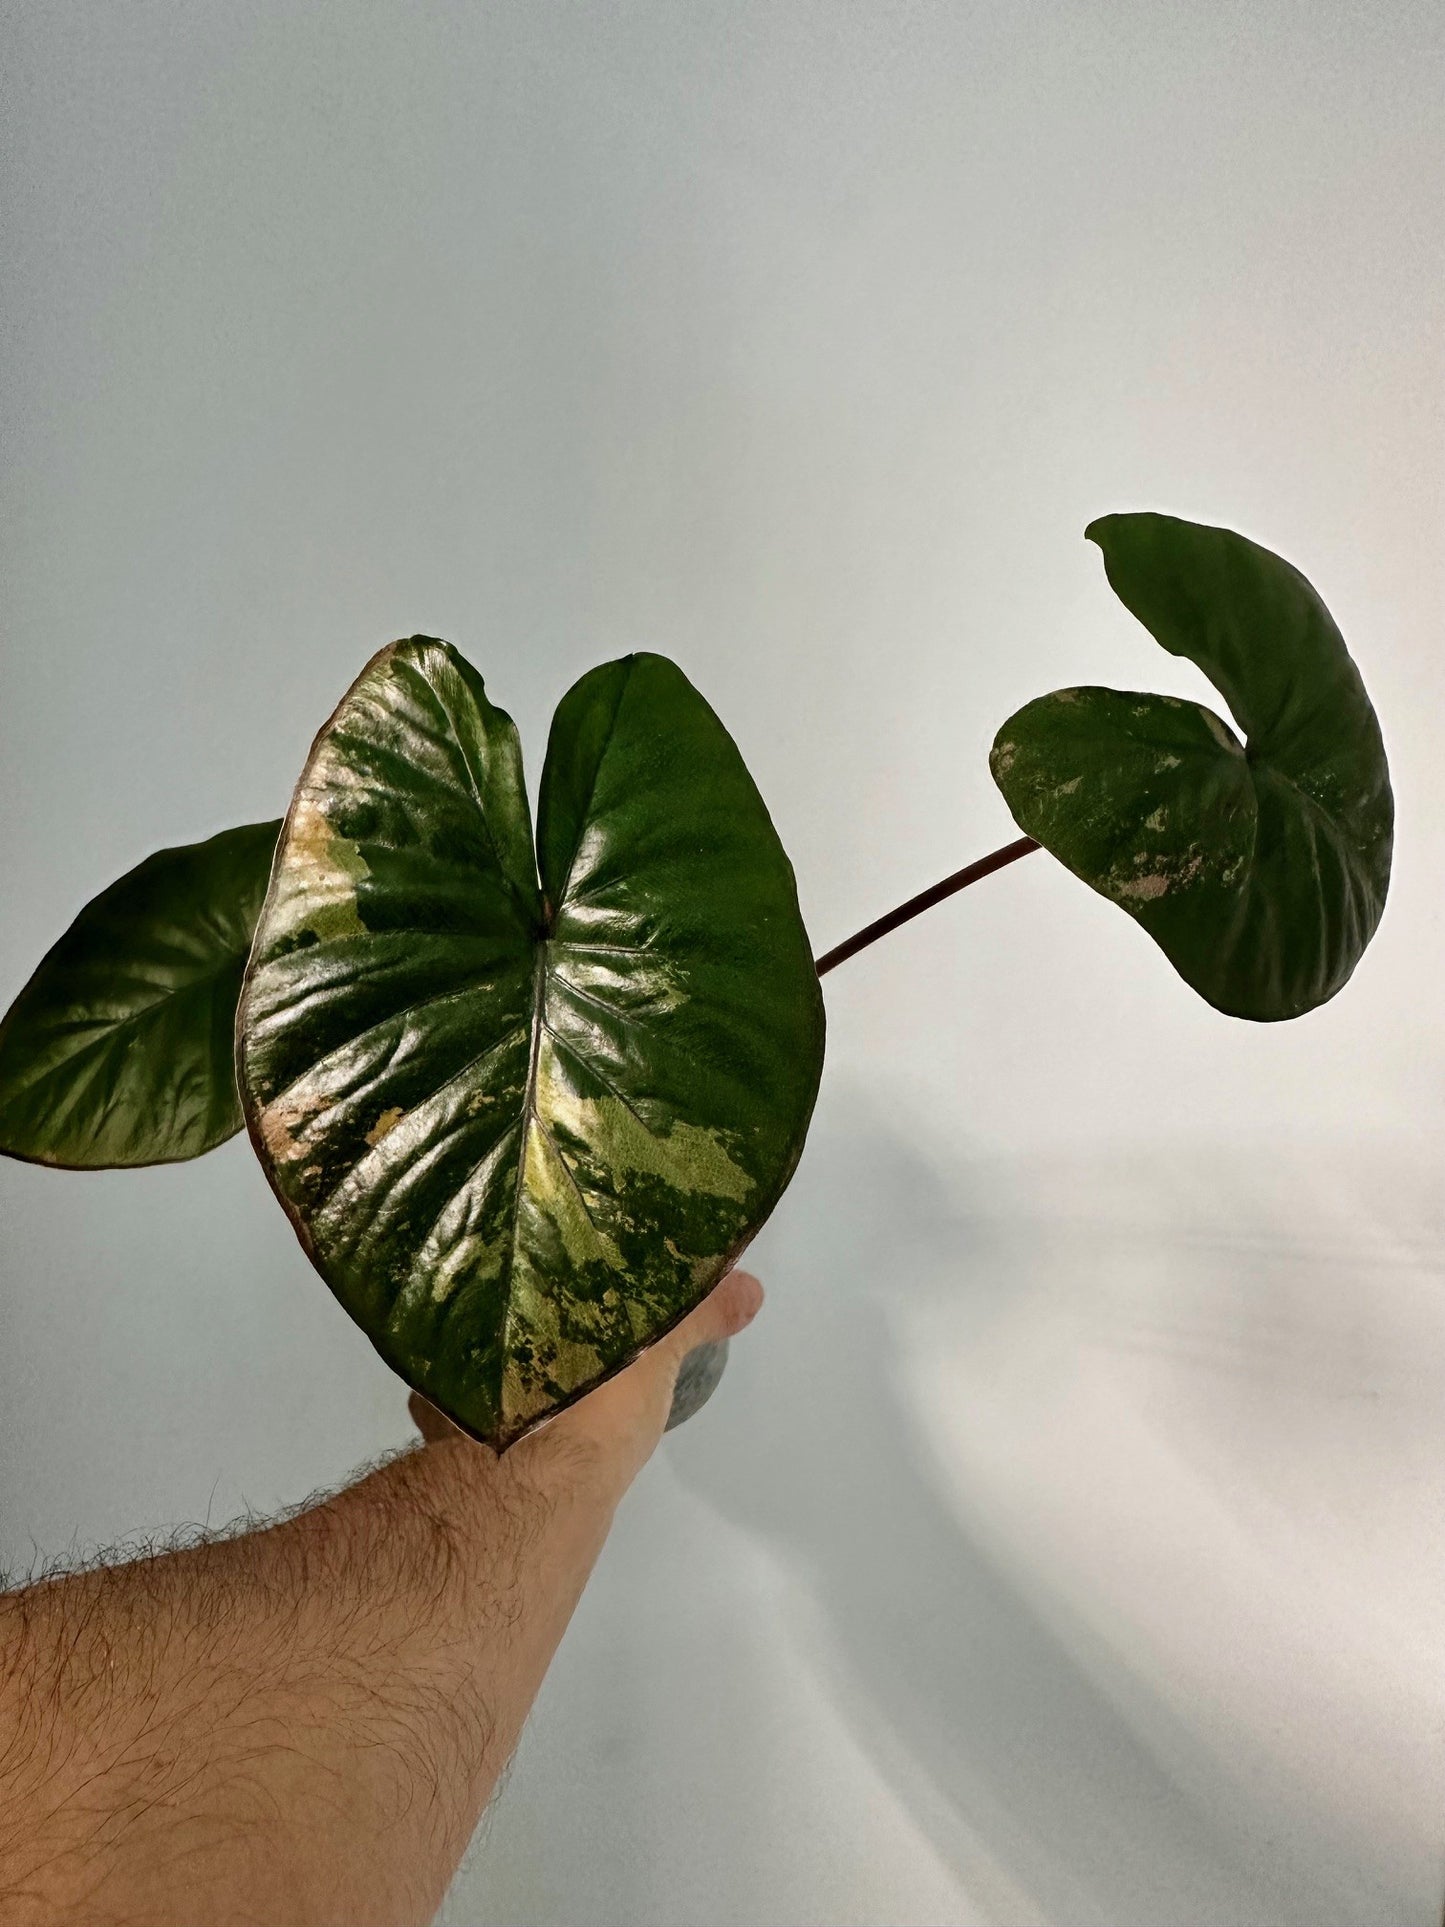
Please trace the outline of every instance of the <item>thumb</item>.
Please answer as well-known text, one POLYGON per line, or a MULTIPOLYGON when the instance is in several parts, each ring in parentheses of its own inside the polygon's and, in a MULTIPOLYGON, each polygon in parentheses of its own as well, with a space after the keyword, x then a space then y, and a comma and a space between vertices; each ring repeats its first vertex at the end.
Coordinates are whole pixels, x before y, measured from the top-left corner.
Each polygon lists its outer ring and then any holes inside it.
POLYGON ((744 1271, 733 1271, 658 1345, 658 1351, 667 1353, 669 1363, 679 1365, 686 1356, 699 1347, 724 1341, 738 1334, 754 1320, 763 1302, 763 1288, 757 1276, 744 1271))

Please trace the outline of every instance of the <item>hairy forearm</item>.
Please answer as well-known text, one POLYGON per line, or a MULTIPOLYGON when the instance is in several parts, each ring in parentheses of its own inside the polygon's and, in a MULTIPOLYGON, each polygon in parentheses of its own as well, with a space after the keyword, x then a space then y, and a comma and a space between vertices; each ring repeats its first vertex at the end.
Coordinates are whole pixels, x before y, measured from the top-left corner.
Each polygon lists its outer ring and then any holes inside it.
POLYGON ((430 1919, 508 1755, 608 1529, 624 1480, 591 1452, 528 1452, 526 1442, 502 1460, 458 1437, 403 1455, 331 1500, 261 1532, 43 1584, 0 1598, 0 1890, 7 1922, 393 1922, 430 1919))

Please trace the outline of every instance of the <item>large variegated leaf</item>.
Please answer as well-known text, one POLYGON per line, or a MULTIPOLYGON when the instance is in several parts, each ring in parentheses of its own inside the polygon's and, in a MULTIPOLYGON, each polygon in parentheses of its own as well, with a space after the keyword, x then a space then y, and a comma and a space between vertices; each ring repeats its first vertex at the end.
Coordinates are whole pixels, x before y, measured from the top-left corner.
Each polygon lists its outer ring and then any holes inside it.
POLYGON ((253 1141, 310 1256, 346 1308, 405 1379, 476 1436, 501 1447, 617 1370, 685 1314, 719 1278, 777 1201, 799 1155, 821 1072, 824 1015, 790 865, 737 749, 709 707, 670 661, 642 654, 598 667, 568 692, 555 716, 542 780, 535 856, 517 736, 473 669, 446 643, 416 637, 383 650, 364 671, 317 740, 291 806, 250 964, 238 1027, 240 1077, 253 1141))
POLYGON ((71 1168, 134 1166, 194 1158, 240 1130, 242 1119, 235 1083, 233 1033, 241 980, 280 825, 272 822, 228 830, 201 843, 156 852, 89 903, 47 954, 0 1025, 0 1151, 18 1159, 71 1168))
POLYGON ((1102 550, 1110 584, 1163 647, 1196 663, 1219 689, 1246 741, 1209 708, 1176 698, 1095 688, 1064 689, 1028 704, 1000 728, 991 755, 993 773, 1020 827, 1140 923, 1199 994, 1226 1014, 1258 1020, 1294 1018, 1331 998, 1347 981, 1380 920, 1389 879, 1393 810, 1386 756, 1375 714, 1334 620, 1307 579, 1282 558, 1231 531, 1141 512, 1106 516, 1085 531, 1102 550))

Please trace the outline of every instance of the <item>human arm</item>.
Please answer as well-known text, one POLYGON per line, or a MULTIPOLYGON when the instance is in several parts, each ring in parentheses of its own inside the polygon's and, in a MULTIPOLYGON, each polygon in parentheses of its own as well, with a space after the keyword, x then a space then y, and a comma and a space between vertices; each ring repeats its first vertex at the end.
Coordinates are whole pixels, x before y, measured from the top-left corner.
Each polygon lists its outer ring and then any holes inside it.
POLYGON ((265 1529, 0 1595, 0 1920, 23 1927, 65 1922, 167 1927, 167 1923, 395 1923, 430 1920, 503 1769, 625 1491, 661 1436, 680 1362, 692 1347, 741 1331, 762 1302, 756 1279, 735 1272, 670 1335, 581 1402, 498 1458, 423 1406, 416 1415, 428 1440, 323 1502, 265 1529))

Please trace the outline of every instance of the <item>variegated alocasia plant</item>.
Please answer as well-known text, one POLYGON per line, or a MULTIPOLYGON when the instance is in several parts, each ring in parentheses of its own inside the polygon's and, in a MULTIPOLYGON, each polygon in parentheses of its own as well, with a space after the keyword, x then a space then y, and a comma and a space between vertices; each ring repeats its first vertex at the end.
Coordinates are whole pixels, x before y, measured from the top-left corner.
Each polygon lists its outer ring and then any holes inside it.
MULTIPOLYGON (((534 844, 515 730, 470 665, 446 643, 416 636, 374 656, 316 739, 286 818, 154 855, 88 905, 43 961, 0 1026, 0 1152, 76 1169, 192 1158, 247 1124, 257 1153, 312 1262, 393 1368, 478 1438, 503 1448, 612 1374, 684 1316, 734 1261, 779 1199, 800 1156, 823 1065, 822 974, 911 917, 1040 845, 1141 924, 1191 987, 1223 1013, 1267 1022, 1302 1015, 1341 989, 1377 927, 1388 883, 1393 811, 1381 733, 1357 671, 1321 599, 1298 570, 1240 535, 1159 515, 1129 513, 1091 523, 1112 586, 1165 649, 1192 659, 1218 688, 1244 739, 1210 709, 1180 699, 1091 688, 1062 690, 1025 706, 997 732, 991 768, 1024 836, 905 904, 813 962, 787 857, 733 741, 680 669, 657 655, 628 656, 586 674, 557 708, 543 771, 534 844)), ((703 1402, 722 1367, 720 1353, 687 1362, 673 1421, 703 1402)))

